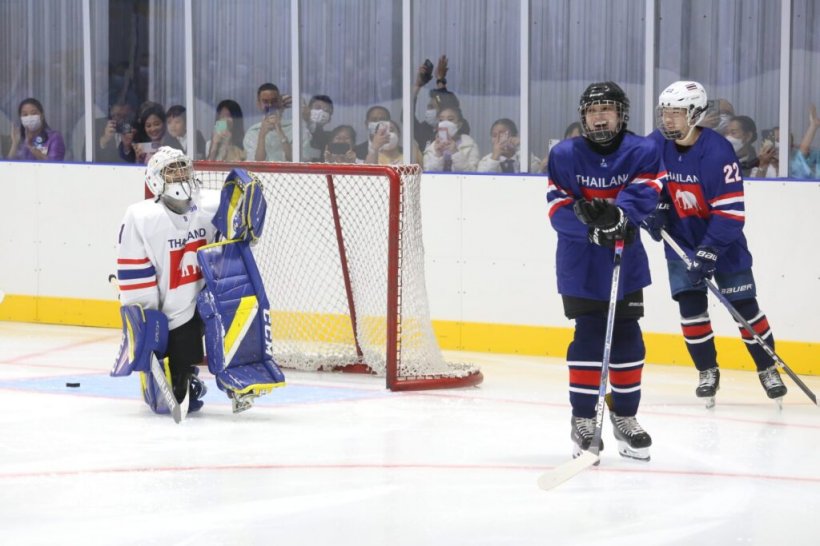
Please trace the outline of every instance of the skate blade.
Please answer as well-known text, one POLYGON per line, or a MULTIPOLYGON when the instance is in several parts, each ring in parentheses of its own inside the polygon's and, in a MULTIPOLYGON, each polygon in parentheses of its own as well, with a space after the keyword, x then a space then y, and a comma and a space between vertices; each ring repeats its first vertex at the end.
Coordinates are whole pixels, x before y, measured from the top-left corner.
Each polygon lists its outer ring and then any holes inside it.
POLYGON ((619 442, 618 449, 619 454, 623 457, 646 462, 650 460, 649 448, 632 448, 627 444, 619 442))
POLYGON ((231 399, 232 407, 232 412, 235 414, 243 412, 251 408, 253 405, 254 396, 239 396, 241 397, 231 399))
POLYGON ((702 400, 705 404, 705 408, 708 409, 712 409, 715 407, 716 403, 716 398, 715 396, 711 396, 709 397, 703 397, 702 400))
POLYGON ((784 397, 780 396, 782 397, 773 398, 772 400, 774 401, 778 408, 778 410, 782 411, 783 409, 783 399, 784 397))

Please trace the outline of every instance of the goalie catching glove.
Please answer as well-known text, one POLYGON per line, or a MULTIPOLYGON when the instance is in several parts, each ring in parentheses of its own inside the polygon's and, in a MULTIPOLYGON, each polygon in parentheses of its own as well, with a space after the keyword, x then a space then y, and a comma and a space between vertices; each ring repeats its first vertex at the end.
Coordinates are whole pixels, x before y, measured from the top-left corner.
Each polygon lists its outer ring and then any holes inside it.
POLYGON ((631 224, 621 208, 604 199, 596 198, 591 201, 585 200, 577 200, 573 207, 574 212, 580 221, 589 227, 588 236, 590 242, 599 246, 614 248, 616 240, 623 240, 626 245, 634 242, 637 232, 637 228, 631 224))

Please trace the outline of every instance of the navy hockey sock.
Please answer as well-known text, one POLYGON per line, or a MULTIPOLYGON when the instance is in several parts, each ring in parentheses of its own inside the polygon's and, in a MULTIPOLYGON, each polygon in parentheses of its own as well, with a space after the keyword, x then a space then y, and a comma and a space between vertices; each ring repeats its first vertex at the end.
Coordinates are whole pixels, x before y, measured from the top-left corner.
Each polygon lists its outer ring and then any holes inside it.
POLYGON ((606 327, 606 317, 599 315, 582 315, 576 318, 576 325, 573 340, 568 347, 567 358, 569 369, 569 396, 573 414, 577 417, 592 418, 596 416, 595 407, 599 390, 603 353, 603 349, 606 327))
POLYGON ((624 319, 615 321, 609 376, 609 381, 611 386, 613 409, 618 416, 625 417, 631 417, 636 415, 640 404, 642 371, 645 355, 645 349, 639 324, 636 319, 624 319))
MULTIPOLYGON (((739 313, 752 327, 755 332, 774 350, 775 346, 775 341, 770 328, 766 315, 760 310, 755 298, 737 301, 732 303, 739 313)), ((773 364, 773 360, 742 325, 739 325, 740 332, 747 349, 755 363, 757 370, 760 371, 769 367, 773 364)))
POLYGON ((681 326, 687 349, 697 369, 701 371, 712 368, 717 366, 717 355, 711 321, 708 312, 708 301, 706 292, 687 291, 680 294, 678 300, 681 317, 681 326))

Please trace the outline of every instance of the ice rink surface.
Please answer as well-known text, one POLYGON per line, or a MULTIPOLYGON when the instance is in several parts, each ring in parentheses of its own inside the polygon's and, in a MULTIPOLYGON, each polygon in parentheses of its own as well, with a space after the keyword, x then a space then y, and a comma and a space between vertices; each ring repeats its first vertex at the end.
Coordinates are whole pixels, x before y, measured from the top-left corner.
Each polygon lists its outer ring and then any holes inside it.
MULTIPOLYGON (((791 381, 782 412, 766 397, 754 373, 724 370, 716 409, 708 410, 693 395, 697 375, 693 368, 651 365, 645 368, 640 422, 654 439, 648 464, 619 457, 607 418, 601 464, 546 493, 535 485, 540 474, 569 460, 571 450, 565 364, 559 360, 450 352, 448 359, 480 363, 486 380, 479 388, 395 394, 385 390, 383 379, 339 374, 286 372, 288 386, 262 399, 248 412, 232 415, 229 402, 206 373, 209 389, 204 410, 177 426, 169 417, 153 415, 140 398, 138 377, 110 378, 108 372, 119 342, 119 331, 0 322, 0 543, 8 545, 57 544, 88 545, 506 545, 619 544, 820 545, 820 411, 791 381)), ((820 377, 803 377, 814 393, 820 392, 820 377)))

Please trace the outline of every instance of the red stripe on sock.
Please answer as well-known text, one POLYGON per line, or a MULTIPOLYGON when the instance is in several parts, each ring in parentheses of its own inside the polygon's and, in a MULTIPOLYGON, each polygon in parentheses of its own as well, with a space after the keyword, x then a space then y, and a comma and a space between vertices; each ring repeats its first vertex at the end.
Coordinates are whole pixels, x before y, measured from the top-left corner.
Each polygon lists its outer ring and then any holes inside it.
POLYGON ((601 374, 600 370, 584 370, 570 369, 570 383, 580 385, 596 387, 600 385, 600 378, 601 374))
POLYGON ((712 333, 713 332, 710 321, 705 324, 695 325, 682 325, 682 329, 684 337, 692 338, 701 337, 712 333))
POLYGON ((638 384, 641 382, 642 374, 642 366, 636 369, 626 370, 610 369, 610 380, 612 384, 617 386, 638 384))

